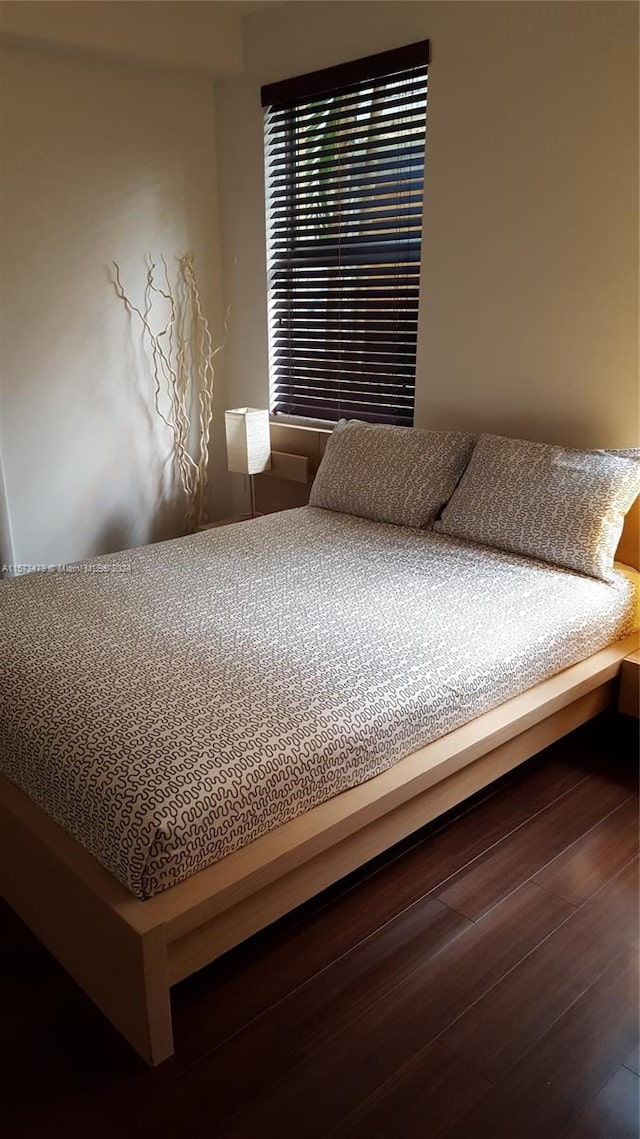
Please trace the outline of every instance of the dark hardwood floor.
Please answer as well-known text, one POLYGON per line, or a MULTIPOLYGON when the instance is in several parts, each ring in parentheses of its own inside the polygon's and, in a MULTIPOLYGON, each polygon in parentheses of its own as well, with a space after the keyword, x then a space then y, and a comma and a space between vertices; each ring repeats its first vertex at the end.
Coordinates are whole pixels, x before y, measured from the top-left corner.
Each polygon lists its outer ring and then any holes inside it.
POLYGON ((0 1129, 6 1137, 137 1137, 333 1139, 526 1139, 638 1139, 638 746, 637 723, 610 715, 593 722, 173 990, 176 1057, 149 1072, 8 908, 2 908, 2 1091, 0 1129))

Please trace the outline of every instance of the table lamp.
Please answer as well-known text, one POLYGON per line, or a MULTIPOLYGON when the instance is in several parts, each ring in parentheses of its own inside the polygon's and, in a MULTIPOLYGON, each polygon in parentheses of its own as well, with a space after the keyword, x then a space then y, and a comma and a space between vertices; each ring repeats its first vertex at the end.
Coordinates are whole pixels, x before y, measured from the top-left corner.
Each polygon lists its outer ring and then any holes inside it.
POLYGON ((255 518, 255 502, 253 476, 271 468, 271 449, 269 411, 245 406, 225 411, 225 427, 228 463, 228 471, 249 475, 251 514, 251 518, 255 518))

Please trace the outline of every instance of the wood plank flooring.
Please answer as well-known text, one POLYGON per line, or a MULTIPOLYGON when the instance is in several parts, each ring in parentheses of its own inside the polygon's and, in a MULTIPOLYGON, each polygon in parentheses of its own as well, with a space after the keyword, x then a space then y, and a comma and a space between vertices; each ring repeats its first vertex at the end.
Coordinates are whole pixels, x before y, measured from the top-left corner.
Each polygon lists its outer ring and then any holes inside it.
POLYGON ((0 1003, 2 1045, 0 1132, 9 1139, 171 1136, 176 1139, 396 1139, 638 1139, 638 745, 637 722, 609 714, 587 725, 173 990, 176 1055, 158 1070, 147 1070, 7 906, 0 910, 3 965, 0 1003))

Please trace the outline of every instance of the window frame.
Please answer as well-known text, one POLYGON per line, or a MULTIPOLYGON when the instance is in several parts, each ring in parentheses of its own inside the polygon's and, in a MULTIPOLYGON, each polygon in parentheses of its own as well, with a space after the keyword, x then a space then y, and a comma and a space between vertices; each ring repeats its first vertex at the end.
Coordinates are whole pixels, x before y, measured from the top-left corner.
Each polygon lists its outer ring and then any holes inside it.
POLYGON ((341 417, 412 425, 414 416, 422 244, 429 40, 263 87, 266 201, 270 411, 274 420, 329 428, 341 417), (324 223, 316 220, 314 188, 322 163, 329 172, 326 193, 330 207, 324 223), (321 151, 328 122, 335 129, 328 150, 321 151), (387 184, 387 201, 374 192, 387 184), (313 120, 324 104, 325 118, 313 120), (407 120, 398 131, 396 121, 404 115, 407 120), (383 94, 376 113, 375 98, 383 94), (320 160, 315 154, 320 139, 320 160), (301 350, 295 360, 296 341, 301 350))

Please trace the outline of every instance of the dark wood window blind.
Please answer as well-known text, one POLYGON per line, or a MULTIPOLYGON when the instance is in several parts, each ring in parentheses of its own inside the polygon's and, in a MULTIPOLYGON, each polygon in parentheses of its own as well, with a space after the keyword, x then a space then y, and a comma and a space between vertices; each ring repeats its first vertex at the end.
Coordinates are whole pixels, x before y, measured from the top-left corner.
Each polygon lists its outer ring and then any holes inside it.
POLYGON ((271 398, 274 413, 334 421, 342 417, 409 425, 413 424, 422 221, 427 81, 429 45, 427 41, 264 87, 267 200, 271 398))

